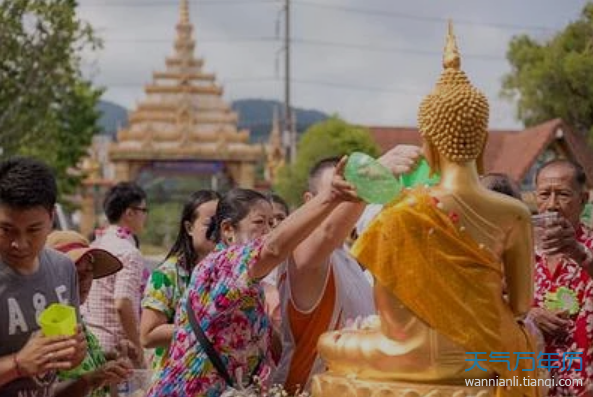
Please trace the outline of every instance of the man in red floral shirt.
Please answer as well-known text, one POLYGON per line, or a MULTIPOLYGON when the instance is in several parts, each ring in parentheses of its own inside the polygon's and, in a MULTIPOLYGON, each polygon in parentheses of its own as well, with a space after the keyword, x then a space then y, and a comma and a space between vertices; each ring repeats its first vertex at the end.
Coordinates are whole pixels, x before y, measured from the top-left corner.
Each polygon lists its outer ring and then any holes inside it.
POLYGON ((593 396, 593 278, 593 235, 580 221, 580 215, 589 197, 585 187, 586 177, 580 165, 566 160, 554 160, 541 167, 536 176, 536 200, 539 213, 556 212, 557 218, 547 222, 544 228, 536 230, 536 282, 534 307, 528 315, 544 334, 547 354, 544 363, 550 366, 551 375, 555 378, 555 386, 550 389, 549 396, 593 396), (554 296, 550 293, 558 293, 563 296, 563 302, 568 303, 562 310, 554 306, 554 296), (561 380, 563 384, 567 380, 582 380, 582 385, 558 385, 561 380), (567 352, 574 356, 573 360, 567 358, 567 352))

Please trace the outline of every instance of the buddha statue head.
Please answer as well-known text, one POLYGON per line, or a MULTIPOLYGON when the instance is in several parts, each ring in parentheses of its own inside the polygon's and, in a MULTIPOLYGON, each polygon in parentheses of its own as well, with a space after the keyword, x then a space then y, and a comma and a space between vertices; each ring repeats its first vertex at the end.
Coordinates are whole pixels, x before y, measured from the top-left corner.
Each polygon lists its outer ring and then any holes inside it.
POLYGON ((441 159, 456 163, 464 163, 476 161, 478 170, 481 174, 483 167, 482 155, 487 141, 487 129, 489 113, 489 107, 486 97, 472 85, 464 72, 460 70, 461 60, 453 32, 450 22, 443 59, 443 71, 438 82, 432 92, 421 103, 419 113, 419 129, 425 144, 425 151, 427 159, 433 171, 439 172, 441 159))

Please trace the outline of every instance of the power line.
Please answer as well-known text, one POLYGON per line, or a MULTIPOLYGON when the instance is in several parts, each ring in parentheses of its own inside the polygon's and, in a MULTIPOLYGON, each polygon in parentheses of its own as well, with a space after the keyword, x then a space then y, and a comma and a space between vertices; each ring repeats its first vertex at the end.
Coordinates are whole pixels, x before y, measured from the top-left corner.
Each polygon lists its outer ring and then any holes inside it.
MULTIPOLYGON (((86 2, 78 4, 80 8, 129 8, 152 7, 177 7, 178 4, 169 0, 167 1, 152 0, 137 2, 118 1, 108 2, 103 1, 96 3, 86 2)), ((277 4, 277 0, 198 0, 200 1, 193 0, 189 0, 189 2, 198 5, 212 6, 241 5, 266 4, 277 4)))
MULTIPOLYGON (((294 0, 294 4, 309 7, 330 10, 337 10, 351 13, 381 17, 414 20, 426 22, 433 22, 444 23, 448 22, 449 18, 416 15, 412 14, 382 10, 362 8, 338 5, 322 4, 305 0, 294 0)), ((548 31, 555 31, 551 27, 532 25, 521 25, 501 23, 483 22, 478 22, 462 19, 454 19, 455 25, 480 26, 486 26, 512 30, 525 30, 548 31)))
MULTIPOLYGON (((396 19, 411 20, 434 23, 446 23, 450 19, 442 17, 417 15, 415 14, 383 10, 338 5, 332 4, 324 4, 306 0, 291 0, 295 5, 313 8, 345 12, 349 13, 379 17, 396 19)), ((530 31, 555 31, 556 29, 548 26, 534 25, 525 25, 491 22, 478 22, 470 20, 456 18, 454 21, 456 25, 462 25, 474 27, 492 27, 501 29, 521 31, 525 30, 530 31)), ((80 4, 79 7, 86 8, 114 7, 121 8, 160 7, 169 7, 176 6, 176 3, 165 0, 147 0, 139 2, 125 2, 117 0, 113 2, 107 2, 93 3, 85 2, 80 4)), ((278 0, 189 0, 196 5, 213 6, 249 5, 262 4, 271 4, 278 5, 278 0)))
POLYGON ((363 86, 323 81, 315 80, 292 79, 295 84, 321 86, 339 89, 349 90, 356 91, 363 91, 381 93, 387 93, 405 95, 418 95, 418 96, 426 94, 427 92, 422 93, 409 91, 405 89, 396 87, 392 88, 363 86))
MULTIPOLYGON (((250 77, 228 78, 223 81, 217 81, 217 85, 223 85, 223 86, 227 83, 231 83, 235 84, 240 83, 251 83, 274 82, 276 83, 281 81, 278 78, 269 76, 271 77, 250 77)), ((123 88, 132 87, 141 87, 152 84, 152 81, 142 82, 132 82, 128 81, 124 82, 113 82, 97 80, 93 82, 98 85, 103 85, 109 87, 119 87, 123 88)))
MULTIPOLYGON (((335 42, 307 39, 299 39, 297 38, 293 40, 296 44, 301 44, 317 46, 336 47, 366 51, 390 53, 405 53, 419 55, 438 56, 442 56, 442 52, 408 48, 394 47, 388 47, 360 44, 356 44, 335 42)), ((463 58, 470 58, 486 60, 490 61, 495 60, 506 60, 506 58, 484 54, 470 54, 462 53, 463 58)))
MULTIPOLYGON (((403 88, 393 87, 379 87, 355 85, 320 80, 300 79, 291 79, 291 83, 298 85, 316 86, 320 86, 338 89, 357 91, 363 91, 381 93, 390 93, 394 94, 418 96, 426 94, 426 92, 417 92, 408 90, 403 88)), ((278 83, 284 80, 271 76, 262 76, 260 77, 253 77, 231 78, 225 79, 221 85, 228 83, 238 84, 243 83, 251 84, 270 83, 278 83)), ((104 85, 108 88, 118 88, 120 89, 141 87, 151 83, 137 83, 131 82, 111 83, 99 81, 95 83, 99 85, 104 85)))
MULTIPOLYGON (((206 38, 197 40, 197 44, 204 43, 240 43, 238 42, 247 43, 259 43, 280 42, 278 38, 270 36, 263 36, 259 37, 237 37, 215 38, 206 38)), ((173 38, 164 39, 150 38, 136 38, 132 37, 128 38, 115 38, 103 37, 102 40, 108 43, 134 43, 141 44, 164 43, 173 44, 173 38)))
MULTIPOLYGON (((380 46, 365 44, 345 43, 303 38, 294 38, 290 41, 295 44, 303 45, 342 48, 355 50, 385 53, 404 53, 416 55, 433 56, 442 56, 442 52, 418 49, 384 46, 380 46)), ((279 43, 281 39, 274 37, 263 37, 251 37, 245 38, 237 37, 204 39, 200 39, 198 43, 249 43, 256 44, 279 43)), ((130 44, 128 43, 140 44, 171 43, 171 39, 157 39, 129 38, 115 39, 105 38, 106 43, 130 44)), ((463 57, 467 59, 478 59, 488 61, 503 61, 507 59, 503 57, 485 54, 479 54, 463 53, 463 57)))

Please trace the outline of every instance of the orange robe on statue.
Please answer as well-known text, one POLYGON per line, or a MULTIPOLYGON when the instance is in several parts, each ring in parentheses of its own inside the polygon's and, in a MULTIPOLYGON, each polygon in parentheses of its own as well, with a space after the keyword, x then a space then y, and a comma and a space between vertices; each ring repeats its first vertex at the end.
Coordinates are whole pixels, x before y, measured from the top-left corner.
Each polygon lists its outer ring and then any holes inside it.
MULTIPOLYGON (((501 379, 512 379, 517 375, 519 385, 525 376, 536 377, 537 369, 527 372, 535 365, 532 360, 519 359, 515 352, 534 352, 535 363, 537 368, 537 356, 534 342, 523 326, 516 321, 510 308, 503 298, 503 285, 502 262, 487 248, 479 245, 459 224, 460 220, 458 214, 448 214, 438 208, 438 200, 429 195, 427 189, 418 189, 410 193, 396 204, 384 210, 357 241, 353 248, 353 256, 373 274, 377 281, 394 294, 407 308, 428 325, 464 348, 466 352, 487 352, 477 357, 484 359, 490 358, 490 353, 507 353, 510 363, 485 361, 479 362, 480 366, 498 374, 501 379)), ((517 386, 509 388, 497 387, 497 396, 538 396, 538 387, 517 386)), ((468 354, 467 359, 472 360, 476 356, 468 354)))

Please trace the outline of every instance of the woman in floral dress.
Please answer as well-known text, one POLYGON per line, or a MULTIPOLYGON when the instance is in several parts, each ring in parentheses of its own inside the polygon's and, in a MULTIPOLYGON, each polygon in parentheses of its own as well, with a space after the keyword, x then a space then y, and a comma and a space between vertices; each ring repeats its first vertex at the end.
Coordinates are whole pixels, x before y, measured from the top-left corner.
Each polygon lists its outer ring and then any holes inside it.
POLYGON ((354 190, 342 177, 344 165, 344 159, 336 169, 331 188, 319 195, 296 211, 270 233, 273 214, 270 202, 260 193, 245 189, 233 189, 218 204, 216 214, 208 231, 208 237, 218 243, 217 248, 194 269, 190 283, 177 309, 174 334, 168 359, 149 392, 148 397, 166 396, 171 397, 220 396, 228 385, 215 368, 197 339, 189 323, 187 310, 188 302, 206 336, 212 344, 235 383, 249 383, 255 374, 265 382, 272 368, 270 349, 271 325, 265 312, 263 291, 259 281, 284 260, 294 248, 318 226, 341 201, 357 199, 354 190))
POLYGON ((155 348, 151 362, 153 371, 157 373, 162 367, 166 359, 168 350, 173 334, 173 326, 176 308, 189 282, 193 268, 198 263, 214 248, 214 243, 206 238, 206 231, 215 212, 220 195, 212 190, 200 190, 193 193, 183 207, 177 236, 175 242, 162 264, 153 271, 145 289, 142 304, 142 313, 140 327, 140 339, 144 348, 155 348))

